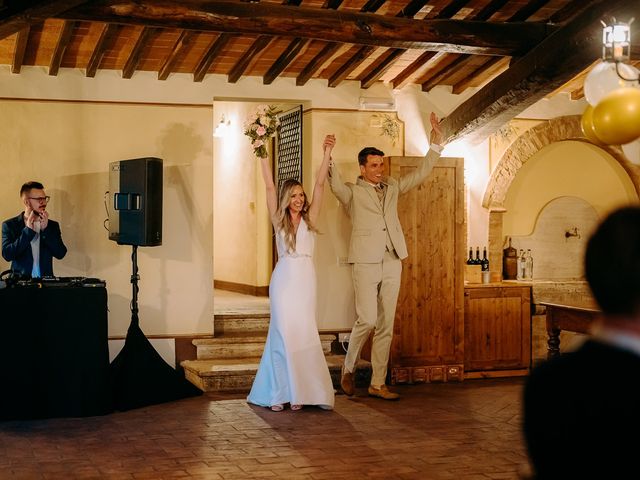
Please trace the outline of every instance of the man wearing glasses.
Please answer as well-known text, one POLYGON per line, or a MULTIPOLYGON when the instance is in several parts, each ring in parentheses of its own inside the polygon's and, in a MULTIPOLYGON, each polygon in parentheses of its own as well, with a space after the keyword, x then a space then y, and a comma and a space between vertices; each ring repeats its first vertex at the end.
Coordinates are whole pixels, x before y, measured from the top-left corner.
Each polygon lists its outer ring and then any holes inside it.
POLYGON ((46 196, 42 183, 31 181, 26 183, 21 187, 20 196, 24 205, 24 211, 17 216, 2 222, 2 255, 5 260, 10 262, 13 273, 25 278, 53 277, 53 257, 61 259, 65 256, 67 249, 62 240, 60 227, 58 223, 50 219, 46 207, 51 197, 46 196))

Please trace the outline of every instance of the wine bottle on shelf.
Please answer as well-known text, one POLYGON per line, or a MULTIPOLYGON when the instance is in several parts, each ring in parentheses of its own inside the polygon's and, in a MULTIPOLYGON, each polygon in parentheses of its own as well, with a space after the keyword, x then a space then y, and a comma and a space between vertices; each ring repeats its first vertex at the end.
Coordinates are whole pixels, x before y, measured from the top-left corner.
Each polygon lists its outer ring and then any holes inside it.
POLYGON ((482 263, 481 259, 480 258, 480 254, 479 247, 476 247, 476 253, 474 261, 475 263, 473 264, 477 265, 481 265, 482 263))
POLYGON ((486 245, 483 249, 483 257, 481 261, 481 267, 482 283, 486 284, 490 283, 491 278, 490 280, 489 261, 487 257, 486 245))
POLYGON ((489 271, 489 261, 487 257, 487 251, 485 246, 483 249, 483 257, 481 261, 482 271, 489 271))
POLYGON ((473 265, 474 263, 473 254, 473 250, 471 246, 469 249, 469 256, 466 262, 467 265, 473 265))

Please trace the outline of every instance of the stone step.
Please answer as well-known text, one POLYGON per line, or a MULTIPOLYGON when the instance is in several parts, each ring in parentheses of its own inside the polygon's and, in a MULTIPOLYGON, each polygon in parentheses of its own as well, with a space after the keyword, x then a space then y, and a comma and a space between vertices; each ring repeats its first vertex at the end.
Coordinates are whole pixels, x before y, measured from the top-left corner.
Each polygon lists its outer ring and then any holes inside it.
POLYGON ((214 337, 246 332, 263 333, 266 335, 269 326, 270 314, 268 313, 227 313, 214 315, 214 337))
MULTIPOLYGON (((249 392, 254 379, 260 361, 260 357, 246 357, 248 358, 195 360, 184 360, 181 364, 189 381, 205 392, 249 392)), ((344 361, 344 355, 328 355, 326 358, 334 386, 337 390, 341 390, 339 386, 341 373, 341 368, 344 361)), ((369 384, 371 373, 370 363, 364 360, 359 360, 355 381, 357 387, 365 387, 369 384)))
MULTIPOLYGON (((226 334, 220 337, 195 339, 191 342, 196 346, 197 353, 196 360, 226 359, 260 357, 263 352, 266 339, 266 331, 263 335, 255 332, 247 332, 243 333, 237 332, 233 334, 226 334)), ((332 342, 336 340, 336 336, 331 334, 321 334, 320 339, 325 356, 330 353, 332 342)))

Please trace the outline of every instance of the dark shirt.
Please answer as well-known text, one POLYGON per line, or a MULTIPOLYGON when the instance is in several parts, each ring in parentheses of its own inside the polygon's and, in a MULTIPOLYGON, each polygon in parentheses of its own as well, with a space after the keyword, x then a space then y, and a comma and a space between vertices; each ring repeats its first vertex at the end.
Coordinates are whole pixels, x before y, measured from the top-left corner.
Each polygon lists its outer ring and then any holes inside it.
POLYGON ((638 478, 638 455, 635 435, 640 431, 640 384, 637 377, 640 372, 640 356, 631 351, 590 339, 575 352, 564 354, 536 367, 528 378, 524 392, 524 434, 531 462, 536 474, 536 479, 573 479, 594 478, 603 479, 638 478))
MULTIPOLYGON (((18 216, 4 221, 2 225, 2 257, 7 261, 11 261, 11 268, 13 272, 25 277, 31 277, 33 265, 33 258, 31 246, 31 242, 37 233, 25 225, 24 216, 22 212, 18 216)), ((43 277, 53 276, 53 257, 61 259, 67 254, 67 249, 62 240, 59 224, 52 220, 48 220, 47 228, 40 232, 40 272, 43 277)))

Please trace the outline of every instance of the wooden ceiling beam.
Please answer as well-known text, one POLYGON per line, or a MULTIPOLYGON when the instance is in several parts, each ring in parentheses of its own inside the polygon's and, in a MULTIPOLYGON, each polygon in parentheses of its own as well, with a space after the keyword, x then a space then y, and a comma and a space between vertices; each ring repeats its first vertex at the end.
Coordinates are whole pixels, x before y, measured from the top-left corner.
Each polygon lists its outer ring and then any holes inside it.
POLYGON ((428 0, 411 0, 406 6, 401 9, 396 16, 401 17, 411 18, 415 16, 428 2, 428 0))
POLYGON ((528 19, 532 15, 549 2, 551 0, 530 0, 526 5, 521 8, 513 15, 506 22, 522 22, 528 19))
POLYGON ((228 83, 235 83, 239 80, 250 64, 269 44, 273 38, 266 35, 260 35, 253 43, 245 53, 240 58, 232 68, 228 75, 228 83))
POLYGON ((105 24, 87 65, 86 72, 86 77, 94 78, 98 68, 105 53, 112 45, 120 29, 120 26, 113 24, 105 24))
POLYGON ((632 11, 637 7, 637 0, 592 0, 589 9, 584 10, 529 52, 514 62, 509 69, 489 82, 486 86, 460 105, 442 121, 442 127, 448 142, 466 135, 477 141, 482 141, 524 110, 575 76, 601 55, 601 29, 600 18, 613 15, 620 17, 620 13, 632 11))
POLYGON ((322 49, 306 66, 296 79, 296 86, 304 86, 310 78, 317 72, 327 60, 339 50, 341 46, 339 43, 329 42, 322 49))
POLYGON ((488 4, 484 6, 481 10, 472 16, 471 20, 488 20, 491 16, 502 8, 506 4, 508 0, 491 0, 488 4))
POLYGON ((443 68, 436 72, 434 72, 426 79, 422 79, 421 87, 423 92, 428 92, 433 88, 438 85, 452 73, 457 70, 464 67, 470 62, 474 61, 474 56, 461 55, 454 58, 443 68))
POLYGON ((75 23, 74 21, 65 21, 59 36, 50 61, 48 73, 51 76, 57 76, 64 54, 71 40, 75 23))
POLYGON ((428 61, 438 54, 436 52, 428 51, 424 52, 415 60, 391 81, 394 89, 398 89, 405 85, 405 84, 414 73, 418 70, 428 61))
POLYGON ((65 11, 78 6, 87 2, 89 0, 51 0, 47 1, 29 0, 0 1, 0 40, 16 33, 34 24, 42 22, 43 18, 55 17, 65 11))
MULTIPOLYGON (((506 64, 508 66, 511 59, 507 57, 488 57, 482 65, 475 69, 462 80, 454 84, 451 92, 455 95, 461 93, 468 88, 471 84, 480 85, 492 77, 498 74, 498 70, 502 70, 506 64)), ((508 21, 525 21, 542 7, 549 0, 533 0, 528 3, 517 11, 508 21)), ((473 21, 485 21, 495 13, 496 9, 503 6, 505 2, 493 2, 472 17, 473 21)), ((439 73, 446 73, 448 78, 467 63, 460 57, 457 63, 451 65, 439 73)), ((469 60, 474 57, 470 55, 464 55, 469 60)), ((428 88, 433 88, 434 84, 428 88)))
POLYGON ((308 44, 309 40, 305 40, 300 38, 294 38, 279 57, 265 74, 263 77, 263 84, 267 85, 272 83, 298 55, 304 47, 308 44))
POLYGON ((343 0, 326 0, 322 7, 322 8, 333 9, 338 9, 343 2, 343 0))
POLYGON ((440 19, 447 19, 452 17, 462 9, 470 0, 452 0, 441 9, 433 18, 440 19))
POLYGON ((376 47, 368 46, 362 46, 353 56, 342 65, 338 69, 329 79, 328 86, 333 88, 338 86, 348 75, 372 54, 376 47))
POLYGON ((573 0, 557 11, 548 19, 552 23, 564 23, 569 20, 575 16, 580 12, 589 7, 589 3, 582 0, 573 0))
POLYGON ((18 32, 17 36, 16 41, 11 68, 11 72, 15 74, 20 73, 21 67, 23 63, 28 40, 31 27, 27 25, 18 32))
POLYGON ((90 2, 63 13, 57 17, 76 20, 97 21, 220 32, 307 38, 344 43, 399 48, 413 48, 473 54, 500 55, 512 55, 516 52, 527 51, 549 35, 557 27, 536 22, 502 23, 474 22, 462 20, 418 20, 379 14, 273 4, 225 1, 185 0, 181 2, 166 0, 147 0, 124 3, 120 0, 104 0, 100 2, 90 2))
POLYGON ((218 36, 218 38, 212 42, 207 50, 198 62, 194 72, 194 82, 201 82, 204 78, 213 62, 228 43, 235 35, 223 33, 218 36))
POLYGON ((393 64, 406 50, 402 49, 389 49, 380 56, 367 71, 362 74, 360 78, 362 89, 367 89, 373 85, 393 64))
POLYGON ((137 40, 124 66, 122 76, 125 79, 130 79, 137 68, 143 51, 151 39, 156 33, 156 29, 151 27, 143 27, 137 40))
POLYGON ((493 77, 508 67, 511 60, 509 57, 487 57, 487 61, 481 66, 461 80, 453 85, 452 90, 452 94, 461 94, 465 90, 471 86, 480 86, 493 77))
POLYGON ((160 68, 158 74, 158 80, 166 80, 180 58, 182 53, 188 48, 195 34, 195 32, 183 30, 180 35, 180 36, 174 45, 171 51, 160 68))

